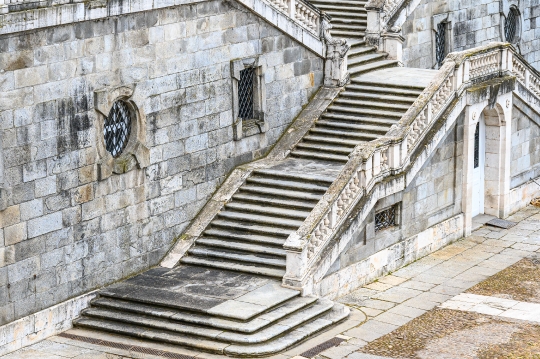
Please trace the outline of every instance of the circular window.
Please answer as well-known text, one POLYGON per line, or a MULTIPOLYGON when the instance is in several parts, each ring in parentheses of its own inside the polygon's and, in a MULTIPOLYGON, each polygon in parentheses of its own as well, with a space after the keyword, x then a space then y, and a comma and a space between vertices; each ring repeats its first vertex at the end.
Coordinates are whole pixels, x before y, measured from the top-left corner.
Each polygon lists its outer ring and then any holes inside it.
POLYGON ((509 12, 505 20, 504 29, 506 42, 515 43, 518 39, 518 30, 519 12, 517 8, 511 7, 509 12))
POLYGON ((126 146, 128 141, 131 129, 131 113, 128 106, 125 101, 117 100, 113 105, 104 123, 104 137, 107 151, 114 157, 118 157, 122 152, 126 146))

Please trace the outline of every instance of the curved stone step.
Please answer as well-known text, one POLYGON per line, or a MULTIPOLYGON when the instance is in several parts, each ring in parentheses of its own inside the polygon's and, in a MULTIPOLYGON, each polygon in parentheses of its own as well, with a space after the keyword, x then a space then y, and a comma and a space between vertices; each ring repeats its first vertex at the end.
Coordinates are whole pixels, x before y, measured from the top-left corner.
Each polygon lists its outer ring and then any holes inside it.
POLYGON ((267 224, 280 227, 287 228, 295 229, 303 224, 303 220, 297 220, 286 218, 278 217, 274 217, 267 215, 263 215, 240 212, 230 210, 226 210, 218 213, 218 218, 223 218, 250 223, 254 223, 267 224))
POLYGON ((256 345, 232 345, 225 348, 224 353, 228 355, 244 357, 254 355, 262 356, 280 352, 325 329, 344 320, 348 317, 350 311, 346 306, 338 304, 334 304, 332 310, 327 314, 315 320, 298 327, 294 330, 279 338, 274 342, 269 342, 256 345))
POLYGON ((237 271, 261 275, 278 278, 282 278, 285 274, 285 270, 281 269, 264 267, 265 266, 259 266, 236 263, 228 261, 208 260, 202 258, 196 257, 188 256, 182 258, 181 261, 182 263, 187 264, 203 266, 207 267, 237 271))
POLYGON ((357 133, 331 129, 327 129, 315 127, 310 130, 312 133, 338 137, 345 138, 354 138, 362 140, 371 140, 380 137, 380 135, 373 134, 367 133, 357 133))
POLYGON ((385 59, 388 55, 384 53, 369 53, 371 54, 366 54, 361 56, 357 56, 350 59, 348 59, 348 66, 350 67, 367 64, 375 61, 379 61, 385 59))
POLYGON ((280 258, 256 255, 255 254, 218 248, 216 249, 198 245, 188 250, 189 255, 205 259, 210 259, 214 258, 219 260, 239 262, 240 264, 261 265, 269 267, 285 268, 286 262, 284 257, 280 258))
MULTIPOLYGON (((279 352, 322 330, 347 318, 350 310, 341 304, 334 304, 327 312, 319 318, 312 321, 303 321, 295 328, 287 327, 281 330, 281 335, 260 335, 260 338, 271 337, 271 339, 260 342, 246 342, 247 335, 242 338, 246 344, 231 344, 224 342, 222 338, 206 338, 194 335, 186 335, 182 333, 134 324, 125 321, 121 322, 110 320, 87 318, 83 317, 74 321, 75 325, 81 327, 111 332, 117 334, 184 346, 214 353, 241 356, 254 356, 267 355, 279 352)), ((121 319, 135 319, 128 316, 121 319)), ((274 330, 277 334, 280 330, 274 330)))
POLYGON ((340 93, 340 98, 361 99, 367 101, 373 100, 388 103, 395 103, 404 104, 409 107, 413 104, 417 97, 412 97, 393 95, 389 94, 383 95, 371 93, 356 91, 351 91, 347 89, 340 93))
POLYGON ((359 86, 368 86, 377 88, 383 91, 402 91, 407 90, 412 91, 418 95, 423 92, 425 88, 414 83, 394 85, 391 83, 381 83, 374 81, 368 81, 362 78, 357 78, 355 79, 351 79, 351 84, 359 86))
POLYGON ((167 308, 107 298, 99 298, 91 302, 92 306, 149 316, 157 317, 185 323, 208 326, 217 329, 233 331, 244 333, 252 333, 259 330, 300 310, 307 307, 316 302, 318 298, 314 296, 307 296, 303 297, 294 297, 283 304, 246 322, 242 322, 234 320, 201 314, 183 311, 175 311, 167 308))
POLYGON ((219 238, 223 238, 245 242, 264 245, 281 246, 285 243, 286 237, 282 236, 281 238, 247 233, 235 230, 215 229, 211 228, 204 231, 204 236, 219 238))
POLYGON ((301 201, 301 199, 285 199, 277 198, 266 196, 262 196, 249 193, 235 193, 232 198, 233 201, 242 201, 260 203, 264 203, 273 206, 281 206, 291 208, 295 208, 303 210, 310 210, 314 207, 318 200, 305 201, 301 201))
MULTIPOLYGON (((357 98, 342 98, 340 97, 334 101, 334 104, 351 106, 358 108, 359 107, 366 109, 380 111, 386 113, 391 111, 398 113, 405 113, 409 109, 411 104, 403 104, 392 102, 383 102, 382 100, 378 101, 355 99, 357 98)), ((334 106, 330 107, 333 108, 334 106)))
POLYGON ((362 142, 364 141, 359 140, 354 140, 337 138, 320 136, 318 135, 309 135, 304 137, 304 142, 302 143, 307 143, 311 142, 316 143, 325 143, 338 145, 343 145, 353 147, 362 142))
POLYGON ((354 91, 362 93, 369 93, 374 95, 380 94, 387 95, 391 94, 396 95, 409 97, 410 96, 413 101, 423 92, 419 91, 413 88, 408 88, 404 87, 402 88, 382 87, 378 87, 371 83, 367 84, 363 82, 359 82, 352 79, 350 84, 346 86, 346 91, 354 91))
POLYGON ((405 112, 387 111, 375 109, 361 107, 347 106, 348 104, 344 105, 340 104, 333 104, 327 111, 327 113, 337 112, 351 114, 357 114, 360 116, 373 116, 377 118, 391 118, 399 120, 405 112))

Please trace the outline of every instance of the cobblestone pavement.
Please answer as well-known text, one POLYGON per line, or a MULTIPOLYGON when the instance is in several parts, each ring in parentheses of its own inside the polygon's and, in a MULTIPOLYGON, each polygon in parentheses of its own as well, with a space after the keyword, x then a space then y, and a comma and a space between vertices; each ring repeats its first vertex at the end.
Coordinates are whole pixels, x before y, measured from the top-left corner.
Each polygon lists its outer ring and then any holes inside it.
MULTIPOLYGON (((536 358, 529 353, 540 355, 540 295, 535 286, 533 295, 523 296, 524 290, 508 291, 503 284, 499 286, 500 278, 510 278, 523 259, 528 257, 530 262, 540 267, 540 232, 540 209, 530 206, 513 215, 508 220, 519 222, 514 228, 506 229, 483 226, 473 232, 471 236, 446 247, 337 300, 359 310, 348 321, 286 353, 271 357, 276 359, 301 358, 299 354, 331 338, 338 336, 345 340, 339 345, 321 352, 316 358, 325 359, 435 358, 439 359, 494 358, 500 353, 506 358, 536 358), (362 315, 358 312, 364 312, 368 319, 361 322, 362 315), (497 279, 490 284, 486 281, 489 277, 497 279), (482 282, 490 285, 477 285, 482 282), (500 272, 511 266, 506 272, 500 272), (465 293, 472 287, 471 293, 465 293)), ((56 336, 3 357, 2 359, 28 358, 55 359, 73 358, 80 359, 164 358, 80 342, 56 336)), ((200 358, 225 358, 221 356, 180 349, 176 352, 200 358)), ((536 284, 523 281, 524 286, 536 284)), ((163 345, 163 350, 174 350, 163 345)))

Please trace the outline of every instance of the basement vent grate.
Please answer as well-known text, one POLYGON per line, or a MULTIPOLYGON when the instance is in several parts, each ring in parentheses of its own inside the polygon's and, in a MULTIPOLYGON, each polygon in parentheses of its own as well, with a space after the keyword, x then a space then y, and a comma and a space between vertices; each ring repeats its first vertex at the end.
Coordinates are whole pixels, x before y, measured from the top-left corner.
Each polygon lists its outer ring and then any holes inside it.
POLYGON ((499 219, 495 218, 487 222, 486 225, 502 228, 507 229, 514 227, 514 226, 518 224, 515 222, 499 219))
POLYGON ((344 341, 346 339, 335 337, 314 347, 308 350, 301 354, 299 355, 306 358, 312 358, 324 351, 324 350, 337 346, 344 341))
POLYGON ((182 354, 170 352, 149 348, 125 344, 103 340, 88 337, 65 333, 59 333, 58 336, 70 339, 98 345, 105 346, 118 349, 122 349, 128 351, 159 356, 172 359, 195 359, 195 357, 190 356, 182 354))

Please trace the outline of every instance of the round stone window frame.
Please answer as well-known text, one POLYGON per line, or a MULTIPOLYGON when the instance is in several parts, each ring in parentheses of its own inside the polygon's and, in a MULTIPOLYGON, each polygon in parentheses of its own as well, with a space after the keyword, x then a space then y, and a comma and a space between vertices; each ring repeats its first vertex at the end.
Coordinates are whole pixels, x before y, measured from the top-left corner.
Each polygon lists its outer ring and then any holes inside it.
POLYGON ((520 42, 522 29, 521 22, 521 13, 516 5, 510 5, 508 11, 505 15, 503 24, 502 24, 504 36, 504 41, 508 42, 512 44, 516 44, 520 42), (506 24, 509 17, 512 12, 514 16, 515 25, 514 36, 511 42, 506 37, 506 24))
POLYGON ((136 168, 146 168, 149 164, 149 149, 145 146, 146 132, 146 119, 143 112, 138 107, 134 98, 135 86, 122 86, 111 89, 106 89, 94 92, 95 102, 95 109, 97 113, 97 150, 99 158, 98 163, 98 179, 103 180, 109 177, 113 174, 120 174, 128 172, 136 168), (129 136, 125 145, 121 153, 116 158, 107 150, 105 141, 104 130, 105 119, 108 117, 113 106, 116 101, 121 101, 127 106, 131 120, 131 127, 129 136))

